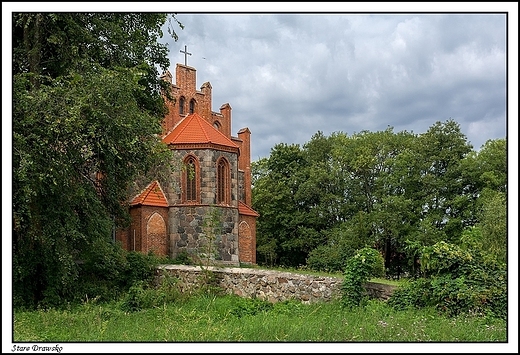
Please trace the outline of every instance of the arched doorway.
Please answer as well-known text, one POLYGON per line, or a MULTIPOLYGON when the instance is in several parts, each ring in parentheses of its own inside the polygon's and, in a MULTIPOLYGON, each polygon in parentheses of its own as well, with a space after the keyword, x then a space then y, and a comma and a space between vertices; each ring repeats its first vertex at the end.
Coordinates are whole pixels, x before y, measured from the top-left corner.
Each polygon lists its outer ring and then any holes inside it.
POLYGON ((169 245, 167 235, 166 224, 163 218, 159 213, 155 212, 149 219, 147 223, 147 251, 152 250, 156 255, 160 255, 167 256, 169 252, 169 245))

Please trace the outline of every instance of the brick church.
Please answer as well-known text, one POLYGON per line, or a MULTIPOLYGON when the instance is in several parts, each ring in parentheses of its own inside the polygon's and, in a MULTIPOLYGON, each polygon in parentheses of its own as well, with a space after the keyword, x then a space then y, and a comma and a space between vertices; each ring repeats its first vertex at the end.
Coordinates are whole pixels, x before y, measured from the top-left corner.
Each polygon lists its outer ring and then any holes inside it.
POLYGON ((231 105, 224 103, 217 112, 212 111, 212 85, 207 81, 197 91, 196 86, 196 70, 188 65, 177 64, 175 83, 169 70, 160 77, 172 84, 173 102, 167 102, 169 111, 164 119, 162 140, 172 149, 175 157, 181 164, 180 168, 172 171, 170 181, 150 181, 146 187, 130 200, 131 225, 128 229, 117 231, 116 236, 126 250, 145 252, 152 251, 156 254, 174 258, 183 253, 193 256, 199 255, 208 250, 208 243, 213 243, 211 259, 225 264, 256 263, 256 219, 259 215, 251 208, 250 131, 247 127, 239 130, 237 136, 231 136, 231 105), (214 227, 208 231, 208 225, 214 227))

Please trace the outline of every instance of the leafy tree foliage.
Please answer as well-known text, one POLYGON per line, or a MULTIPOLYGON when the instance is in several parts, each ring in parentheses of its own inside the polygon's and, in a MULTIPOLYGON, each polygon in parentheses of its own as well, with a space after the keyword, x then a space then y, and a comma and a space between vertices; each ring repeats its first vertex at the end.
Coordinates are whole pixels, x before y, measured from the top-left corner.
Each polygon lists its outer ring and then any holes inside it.
POLYGON ((481 231, 481 236, 482 250, 497 260, 503 262, 507 262, 507 214, 506 197, 504 193, 491 190, 485 189, 478 201, 481 206, 479 222, 477 225, 481 231))
POLYGON ((409 282, 397 289, 389 300, 389 304, 398 309, 403 309, 409 307, 433 307, 442 313, 452 316, 464 313, 482 314, 501 318, 507 317, 507 288, 506 265, 502 263, 487 257, 479 247, 480 241, 480 233, 476 227, 465 230, 458 245, 441 241, 431 246, 423 247, 421 259, 425 277, 409 282))
MULTIPOLYGON (((13 18, 13 279, 15 305, 53 305, 74 297, 77 281, 92 257, 109 258, 110 253, 104 256, 92 253, 93 249, 102 248, 99 243, 111 243, 114 229, 128 220, 125 205, 128 183, 168 159, 168 150, 157 137, 166 108, 162 94, 165 83, 159 79, 158 68, 166 69, 169 64, 166 46, 156 41, 162 34, 161 27, 169 16, 165 14, 142 13, 14 13, 13 18)), ((117 263, 119 257, 116 252, 111 262, 117 263)))
MULTIPOLYGON (((262 245, 267 238, 263 237, 276 229, 276 263, 284 265, 296 265, 305 263, 305 250, 310 249, 308 245, 309 241, 304 218, 304 212, 298 204, 295 197, 298 188, 305 180, 306 171, 300 171, 300 167, 305 165, 303 162, 304 158, 301 148, 297 145, 280 144, 271 149, 271 156, 263 167, 269 173, 260 179, 255 179, 254 186, 261 193, 254 195, 255 204, 261 207, 266 214, 264 218, 258 222, 257 229, 265 231, 257 244, 262 245)), ((263 260, 267 259, 267 255, 263 255, 263 260)))
POLYGON ((488 141, 479 152, 474 152, 456 122, 450 119, 444 122, 436 122, 424 134, 414 134, 406 131, 395 133, 392 128, 377 132, 364 131, 351 135, 341 132, 336 132, 327 137, 320 131, 301 147, 281 144, 273 147, 270 157, 253 163, 253 205, 260 213, 257 231, 259 262, 297 267, 303 265, 302 260, 312 269, 331 271, 345 270, 347 260, 355 255, 356 250, 367 246, 377 248, 384 257, 387 276, 398 277, 404 274, 418 275, 420 271, 419 259, 422 249, 440 242, 459 244, 460 236, 467 228, 478 225, 484 238, 494 241, 486 252, 504 255, 506 223, 504 193, 507 188, 505 164, 505 140, 488 141), (492 219, 492 210, 498 208, 497 218, 492 219))
POLYGON ((354 256, 347 261, 344 274, 345 278, 341 286, 342 292, 342 304, 347 307, 351 308, 362 304, 363 300, 367 298, 364 291, 364 284, 373 277, 381 277, 384 273, 384 260, 378 251, 372 248, 366 247, 357 251, 354 256))

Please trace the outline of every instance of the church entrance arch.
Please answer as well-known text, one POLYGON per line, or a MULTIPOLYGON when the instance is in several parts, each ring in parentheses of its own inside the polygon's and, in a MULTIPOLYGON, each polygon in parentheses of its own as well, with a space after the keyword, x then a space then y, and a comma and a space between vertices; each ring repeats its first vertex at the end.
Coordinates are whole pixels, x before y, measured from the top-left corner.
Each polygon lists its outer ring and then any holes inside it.
POLYGON ((146 229, 147 233, 147 251, 153 251, 156 255, 167 256, 169 251, 169 244, 167 241, 167 237, 166 224, 162 216, 158 213, 154 212, 148 220, 146 229))

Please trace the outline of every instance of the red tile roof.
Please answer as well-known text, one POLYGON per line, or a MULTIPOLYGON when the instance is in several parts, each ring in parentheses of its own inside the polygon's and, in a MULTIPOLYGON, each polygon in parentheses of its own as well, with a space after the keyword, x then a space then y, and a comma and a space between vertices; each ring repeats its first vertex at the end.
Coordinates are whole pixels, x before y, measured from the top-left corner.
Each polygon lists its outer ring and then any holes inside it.
POLYGON ((142 192, 131 201, 130 205, 144 205, 162 207, 167 207, 169 206, 167 201, 158 181, 154 181, 148 185, 142 192))
POLYGON ((186 117, 168 134, 162 140, 167 144, 211 144, 236 149, 240 148, 229 138, 196 113, 193 113, 186 117))
POLYGON ((242 215, 246 215, 258 217, 259 215, 258 213, 244 203, 240 201, 238 202, 238 206, 239 214, 242 215))

